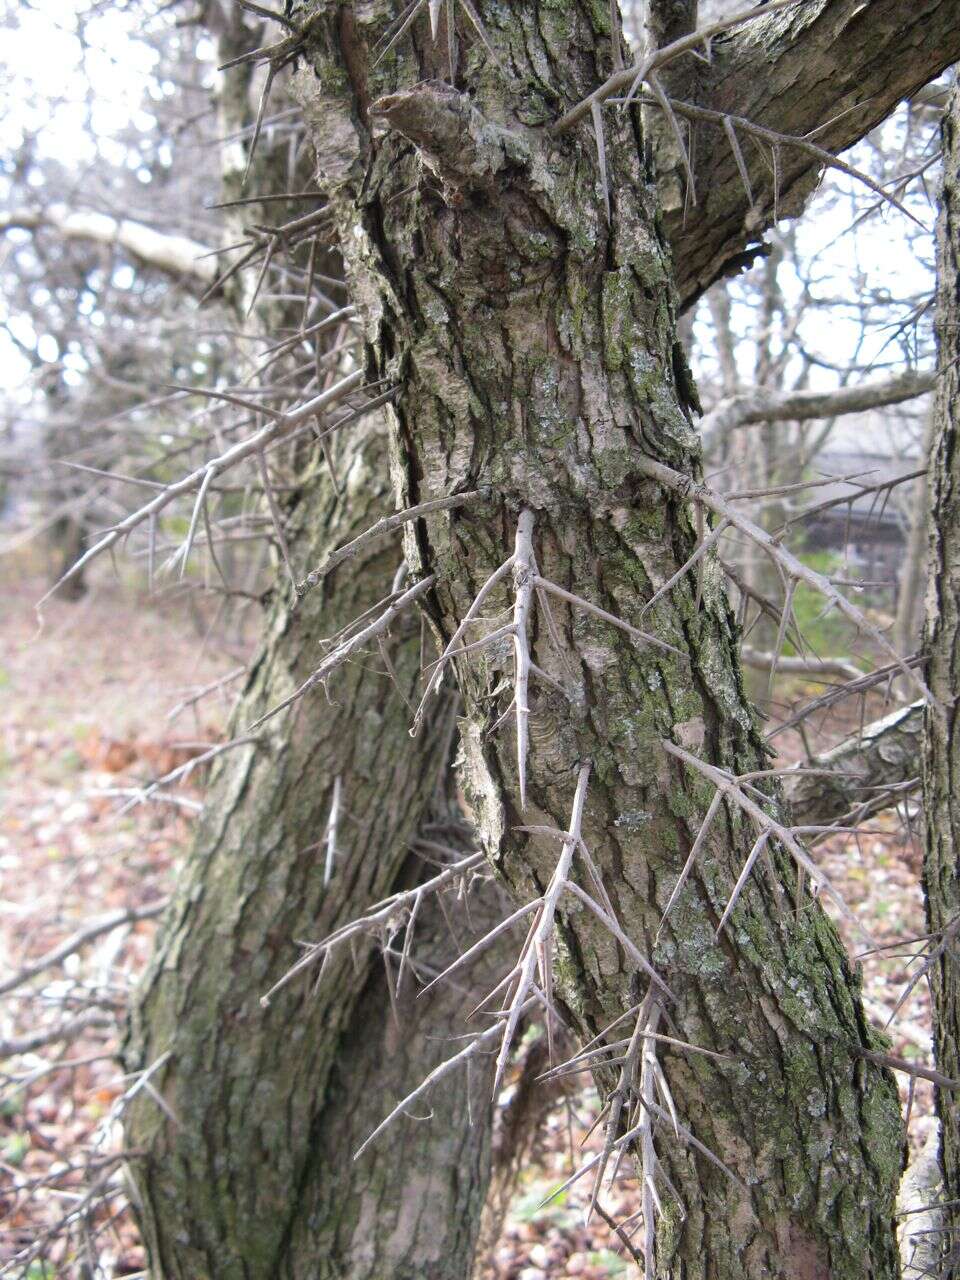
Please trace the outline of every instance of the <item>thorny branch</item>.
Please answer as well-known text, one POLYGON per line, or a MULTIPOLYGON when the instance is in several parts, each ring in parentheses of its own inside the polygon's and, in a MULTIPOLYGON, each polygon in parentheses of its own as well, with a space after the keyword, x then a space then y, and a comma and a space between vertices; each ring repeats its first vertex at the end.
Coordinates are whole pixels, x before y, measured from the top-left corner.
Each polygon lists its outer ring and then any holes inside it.
POLYGON ((155 517, 179 496, 199 489, 197 504, 182 560, 186 560, 202 501, 213 479, 245 459, 262 451, 266 446, 301 424, 309 421, 328 406, 363 384, 363 371, 356 371, 299 407, 283 414, 267 411, 271 420, 251 436, 242 440, 180 480, 167 486, 151 501, 119 522, 82 555, 38 603, 39 610, 59 587, 81 572, 89 562, 112 547, 135 528, 155 517))
POLYGON ((794 582, 803 582, 819 593, 859 630, 866 634, 883 652, 887 653, 924 699, 935 709, 937 705, 921 676, 907 664, 880 630, 823 575, 806 565, 773 536, 743 514, 709 487, 645 455, 638 459, 639 469, 662 486, 686 498, 700 502, 743 533, 766 553, 794 582))
POLYGON ((345 546, 331 553, 323 563, 309 573, 296 587, 297 596, 302 597, 336 567, 360 553, 369 544, 401 527, 405 524, 441 510, 455 509, 467 504, 480 496, 479 491, 468 491, 446 497, 429 500, 416 506, 383 518, 345 546))
POLYGON ((693 52, 702 47, 708 50, 711 39, 747 22, 794 6, 802 0, 770 0, 770 2, 739 11, 726 18, 707 25, 647 55, 644 59, 630 67, 614 73, 588 97, 564 114, 552 127, 552 132, 558 135, 568 131, 596 106, 624 91, 628 93, 626 103, 635 97, 641 85, 650 75, 684 54, 693 52))
POLYGON ((347 639, 337 644, 320 665, 292 694, 263 714, 248 727, 247 734, 252 733, 269 720, 287 708, 329 677, 336 669, 351 658, 369 642, 385 632, 400 614, 434 587, 436 580, 435 575, 429 575, 392 599, 376 618, 347 639))

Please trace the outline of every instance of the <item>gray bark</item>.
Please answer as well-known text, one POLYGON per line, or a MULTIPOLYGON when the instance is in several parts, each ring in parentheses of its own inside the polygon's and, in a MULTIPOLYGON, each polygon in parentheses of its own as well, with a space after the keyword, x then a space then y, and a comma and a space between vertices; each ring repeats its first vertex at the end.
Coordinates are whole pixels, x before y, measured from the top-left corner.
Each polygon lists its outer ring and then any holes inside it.
POLYGON ((942 1227, 942 1213, 938 1203, 942 1195, 939 1159, 939 1128, 931 1134, 904 1174, 897 1202, 899 1221, 898 1228, 903 1280, 927 1280, 940 1274, 942 1227))
MULTIPOLYGON (((462 93, 442 84, 447 52, 419 28, 376 66, 373 51, 394 13, 377 1, 357 10, 313 4, 309 58, 298 84, 344 244, 353 293, 366 314, 370 374, 398 381, 393 469, 404 505, 482 486, 497 496, 490 508, 431 518, 405 545, 414 570, 439 576, 430 618, 441 640, 450 638, 480 588, 508 554, 520 511, 535 511, 535 551, 542 576, 640 626, 643 601, 684 563, 696 544, 687 504, 646 479, 651 458, 694 478, 699 454, 687 411, 695 394, 675 341, 670 264, 641 162, 636 118, 605 117, 613 221, 608 225, 593 143, 587 130, 553 141, 541 129, 593 89, 611 67, 606 5, 486 10, 483 21, 508 80, 464 37, 462 93)), ((775 874, 754 877, 718 944, 713 932, 754 836, 729 808, 666 925, 660 919, 712 792, 663 752, 661 739, 673 740, 736 772, 762 767, 764 752, 736 658, 736 635, 722 586, 711 566, 700 601, 686 580, 643 622, 682 656, 635 644, 578 609, 556 604, 562 656, 552 650, 541 614, 532 638, 535 661, 572 690, 572 707, 547 684, 531 688, 532 729, 524 808, 512 735, 494 727, 510 706, 509 661, 489 655, 457 665, 466 708, 464 778, 491 861, 517 898, 528 901, 548 881, 558 855, 555 842, 517 832, 518 823, 567 824, 577 770, 593 762, 583 832, 624 926, 677 996, 669 1009, 684 1037, 731 1054, 729 1063, 663 1059, 684 1123, 739 1175, 745 1189, 661 1133, 659 1155, 686 1209, 685 1220, 669 1200, 658 1230, 658 1274, 674 1277, 893 1277, 898 1269, 891 1218, 901 1157, 900 1113, 892 1080, 858 1053, 870 1043, 855 981, 835 932, 817 906, 795 900, 796 875, 775 853, 775 874)), ((575 1028, 592 1034, 636 1000, 638 973, 602 925, 565 904, 558 925, 561 1004, 575 1028)), ((506 590, 488 599, 483 615, 494 625, 511 606, 506 590)))
MULTIPOLYGON (((134 1024, 129 1060, 140 1067, 172 1044, 175 1057, 156 1081, 181 1115, 177 1131, 143 1098, 131 1119, 131 1140, 150 1149, 139 1179, 157 1267, 171 1275, 465 1276, 483 1175, 483 1133, 446 1133, 456 1112, 440 1097, 441 1126, 403 1125, 376 1173, 343 1174, 342 1197, 324 1173, 374 1117, 375 1073, 391 1094, 423 1076, 437 1040, 397 1056, 382 988, 366 969, 337 972, 312 1004, 299 988, 262 1016, 254 997, 290 963, 289 938, 355 915, 358 897, 389 891, 403 872, 400 851, 422 812, 422 776, 438 762, 432 740, 400 741, 394 696, 349 670, 333 709, 318 698, 270 735, 275 761, 249 751, 219 770, 210 808, 134 1024), (333 777, 357 771, 356 824, 340 882, 325 896, 302 837, 323 827, 333 777), (420 1219, 389 1165, 394 1156, 403 1168, 431 1169, 436 1211, 420 1219), (432 1272, 416 1251, 439 1243, 442 1260, 432 1272), (371 1213, 394 1224, 370 1248, 371 1213), (342 1073, 340 1050, 352 1049, 358 1068, 342 1073), (364 1112, 354 1124, 345 1111, 357 1096, 364 1112), (379 794, 394 764, 397 792, 379 794)), ((542 568, 625 613, 686 554, 692 536, 684 509, 637 476, 630 456, 639 446, 688 469, 696 465, 681 402, 690 391, 671 340, 666 267, 653 213, 637 193, 632 144, 618 124, 613 167, 627 190, 615 199, 616 235, 605 238, 591 153, 559 142, 558 183, 551 194, 479 147, 473 157, 491 170, 479 207, 458 155, 435 180, 396 133, 373 157, 366 113, 374 96, 447 69, 415 29, 422 65, 406 78, 407 46, 370 75, 366 36, 386 19, 379 5, 355 17, 346 6, 314 55, 332 113, 313 117, 322 166, 358 186, 361 164, 369 159, 373 181, 355 238, 356 211, 342 211, 360 299, 370 310, 371 363, 411 377, 394 453, 402 494, 433 496, 468 470, 497 480, 505 497, 503 523, 473 523, 462 537, 459 514, 418 526, 407 550, 422 566, 444 569, 433 621, 447 635, 476 585, 502 554, 519 504, 536 506, 542 568), (445 231, 465 233, 463 262, 437 244, 445 231), (445 332, 445 320, 468 325, 460 336, 445 332)), ((680 988, 685 1031, 717 1046, 749 1045, 732 1076, 666 1063, 690 1125, 752 1182, 749 1207, 698 1159, 664 1155, 692 1213, 682 1230, 673 1213, 661 1237, 662 1265, 673 1275, 891 1275, 888 1219, 899 1134, 890 1082, 847 1052, 866 1032, 833 931, 813 912, 798 931, 781 924, 775 883, 754 887, 735 946, 713 949, 709 932, 747 839, 734 813, 657 958, 680 988)), ((709 757, 739 767, 762 759, 734 663, 731 623, 714 583, 701 617, 681 591, 663 633, 682 632, 694 661, 681 673, 627 649, 585 618, 563 615, 565 645, 591 690, 581 723, 568 726, 566 708, 537 693, 531 795, 538 813, 565 823, 572 763, 585 749, 596 757, 590 831, 633 937, 648 939, 706 800, 703 789, 655 756, 657 737, 702 728, 709 757)), ((823 122, 825 95, 799 73, 814 64, 838 107, 855 91, 869 104, 832 124, 823 146, 847 146, 907 91, 960 54, 949 5, 922 0, 905 14, 889 0, 874 2, 866 41, 857 4, 821 1, 762 29, 721 43, 697 100, 799 133, 823 122)), ((699 214, 687 222, 667 211, 679 301, 687 306, 711 279, 731 269, 771 217, 773 201, 758 160, 753 180, 763 208, 751 217, 731 158, 701 146, 698 159, 699 214)), ((527 25, 531 46, 510 51, 525 80, 523 123, 536 126, 564 102, 608 72, 607 46, 579 8, 510 19, 496 42, 527 25), (554 63, 570 38, 571 69, 554 63)), ((471 776, 491 847, 513 888, 528 892, 557 851, 501 831, 517 811, 515 767, 508 751, 479 737, 494 715, 496 667, 463 671, 472 728, 471 776)), ((321 593, 298 617, 279 604, 239 721, 266 707, 312 667, 313 641, 368 600, 389 566, 374 556, 335 597, 321 593)), ((614 945, 579 918, 563 921, 570 1021, 592 1028, 623 1006, 631 979, 614 945)), ((308 482, 299 512, 308 564, 381 513, 372 506, 339 513, 325 488, 308 482)), ((784 151, 780 198, 792 211, 816 180, 817 163, 784 151)), ((485 107, 498 95, 475 47, 461 37, 468 79, 485 107)), ((413 658, 401 645, 398 669, 414 690, 413 658)))
MULTIPOLYGON (((929 686, 943 711, 927 713, 923 780, 927 834, 924 879, 929 929, 940 936, 931 975, 934 1012, 934 1040, 938 1070, 950 1076, 960 1072, 960 953, 955 932, 960 904, 960 809, 956 775, 960 762, 960 733, 957 723, 960 656, 960 377, 957 364, 960 349, 958 286, 960 279, 960 94, 955 88, 943 124, 944 177, 937 237, 937 328, 938 350, 937 433, 931 465, 931 508, 926 636, 929 686)), ((947 1203, 960 1198, 960 1102, 955 1092, 937 1090, 944 1194, 947 1203)), ((960 1275, 960 1258, 956 1244, 960 1213, 956 1202, 943 1212, 952 1252, 942 1274, 948 1277, 960 1275)))
MULTIPOLYGON (((436 735, 411 745, 406 704, 375 648, 335 674, 329 688, 270 725, 264 744, 223 756, 150 971, 139 992, 126 1045, 127 1067, 140 1071, 168 1052, 170 1061, 152 1080, 177 1118, 176 1124, 143 1092, 127 1118, 127 1145, 147 1153, 130 1166, 155 1280, 460 1280, 469 1272, 490 1166, 490 1071, 485 1062, 445 1084, 431 1096, 434 1124, 402 1119, 354 1164, 353 1153, 397 1099, 411 1091, 450 1051, 445 1035, 459 1033, 462 1010, 483 994, 462 983, 419 1001, 409 971, 393 1001, 381 961, 369 944, 342 948, 314 996, 311 973, 278 993, 266 1011, 259 998, 300 958, 295 939, 316 938, 357 916, 373 901, 435 873, 408 845, 426 817, 444 817, 452 707, 435 720, 436 735), (325 889, 325 833, 336 779, 343 793, 334 878, 325 889)), ((401 554, 397 539, 382 539, 339 566, 295 610, 281 587, 268 617, 266 643, 233 718, 237 733, 288 695, 319 663, 322 641, 386 595, 401 554)), ((391 509, 384 426, 381 420, 354 428, 332 450, 348 494, 338 501, 320 458, 303 451, 300 490, 284 514, 293 563, 313 566, 391 509)), ((456 953, 437 903, 428 899, 416 919, 413 953, 416 964, 442 969, 456 953)), ((420 626, 416 618, 402 620, 385 639, 402 693, 415 698, 420 680, 420 626)), ((257 102, 243 69, 228 76, 221 102, 225 135, 237 132, 257 102)), ((218 32, 223 60, 251 46, 242 12, 231 5, 218 32)), ((264 146, 251 174, 256 193, 283 190, 284 168, 264 146)), ((297 326, 301 311, 261 302, 252 324, 297 326)), ((476 925, 490 920, 495 903, 473 894, 470 908, 476 925)), ((319 268, 332 274, 339 268, 336 254, 324 253, 319 268)), ((227 167, 228 193, 238 196, 239 174, 227 167)), ((459 837, 441 831, 433 836, 449 846, 459 837)), ((405 945, 402 926, 393 948, 405 945)))

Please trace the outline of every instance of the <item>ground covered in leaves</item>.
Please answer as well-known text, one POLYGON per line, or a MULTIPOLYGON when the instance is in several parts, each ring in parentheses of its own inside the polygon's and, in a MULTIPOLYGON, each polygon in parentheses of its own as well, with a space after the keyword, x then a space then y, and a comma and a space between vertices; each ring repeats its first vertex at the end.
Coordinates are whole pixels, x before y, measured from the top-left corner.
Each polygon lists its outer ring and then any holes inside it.
MULTIPOLYGON (((125 1096, 150 1082, 124 1080, 113 1056, 127 995, 149 955, 158 910, 185 849, 203 790, 196 773, 168 789, 161 803, 135 804, 137 789, 193 758, 223 733, 232 687, 250 649, 235 625, 181 597, 149 602, 105 577, 78 604, 50 603, 40 631, 32 605, 44 589, 42 579, 8 565, 3 571, 4 610, 0 613, 0 883, 0 1276, 104 1278, 144 1275, 145 1259, 124 1196, 117 1117, 125 1096), (112 924, 62 960, 16 982, 78 932, 125 911, 140 915, 112 924), (191 696, 225 678, 227 683, 196 703, 191 696)), ((588 1179, 552 1201, 546 1198, 570 1173, 571 1152, 578 1153, 594 1120, 596 1097, 580 1084, 554 1106, 522 1175, 499 1242, 486 1262, 486 1280, 548 1280, 569 1275, 595 1280, 624 1273, 634 1265, 612 1226, 601 1220, 582 1225, 588 1179)), ((918 833, 893 813, 872 820, 866 834, 832 837, 817 848, 817 857, 875 937, 887 944, 923 933, 918 833)), ((911 973, 907 957, 897 949, 863 957, 867 1014, 883 1026, 911 973)), ((921 982, 891 1029, 893 1053, 929 1063, 929 1005, 921 982)), ((910 1146, 919 1148, 933 1123, 930 1086, 920 1081, 912 1099, 903 1076, 904 1103, 910 1106, 910 1146)), ((640 1205, 631 1183, 604 1195, 603 1208, 617 1222, 632 1216, 640 1205)), ((866 949, 861 939, 847 936, 855 954, 866 949)))
POLYGON ((130 908, 149 910, 163 901, 188 838, 200 796, 196 785, 175 786, 176 801, 123 808, 136 788, 182 764, 222 732, 226 700, 215 695, 169 719, 169 711, 193 692, 237 668, 239 656, 209 631, 210 618, 175 600, 147 605, 133 593, 106 578, 76 604, 49 603, 40 629, 33 606, 45 587, 42 578, 18 577, 8 566, 3 579, 4 608, 0 613, 0 882, 0 1273, 9 1275, 114 1277, 142 1272, 144 1257, 125 1207, 115 1113, 129 1085, 112 1057, 118 1022, 132 984, 149 956, 155 918, 122 923, 25 983, 4 992, 13 977, 78 932, 130 908), (50 1241, 69 1219, 68 1234, 50 1241))

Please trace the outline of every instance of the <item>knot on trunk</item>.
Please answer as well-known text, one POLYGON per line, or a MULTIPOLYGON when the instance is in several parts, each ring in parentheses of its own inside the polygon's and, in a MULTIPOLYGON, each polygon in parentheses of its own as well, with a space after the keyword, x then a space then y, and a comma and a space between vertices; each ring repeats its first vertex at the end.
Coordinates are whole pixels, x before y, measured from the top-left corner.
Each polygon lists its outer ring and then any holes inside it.
POLYGON ((429 80, 403 91, 381 97, 370 106, 370 116, 384 119, 388 125, 414 143, 425 160, 438 175, 457 186, 483 186, 509 166, 524 165, 530 158, 526 140, 519 134, 488 121, 475 107, 469 97, 441 81, 429 80))

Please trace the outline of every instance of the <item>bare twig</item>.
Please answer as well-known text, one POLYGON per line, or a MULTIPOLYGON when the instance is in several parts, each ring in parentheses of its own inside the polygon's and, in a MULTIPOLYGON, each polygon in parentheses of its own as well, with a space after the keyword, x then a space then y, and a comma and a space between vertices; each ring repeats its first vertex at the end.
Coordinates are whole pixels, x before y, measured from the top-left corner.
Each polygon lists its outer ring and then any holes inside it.
MULTIPOLYGON (((739 806, 756 825, 759 832, 767 832, 781 843, 797 864, 834 902, 845 917, 872 943, 870 936, 823 871, 810 858, 800 844, 792 830, 766 812, 748 793, 743 783, 747 779, 736 777, 717 767, 706 763, 685 749, 667 740, 663 740, 662 744, 665 750, 707 778, 739 806)), ((724 915, 726 920, 739 894, 745 878, 741 875, 724 915)), ((755 845, 748 861, 758 852, 755 845)), ((676 899, 675 893, 671 898, 671 905, 676 899)))
POLYGON ((475 490, 430 500, 390 516, 384 517, 349 543, 331 553, 323 563, 309 573, 296 587, 297 597, 302 597, 313 588, 329 573, 340 564, 354 557, 372 542, 399 528, 404 524, 441 510, 454 509, 467 504, 481 495, 475 490))
POLYGON ((326 837, 326 851, 323 883, 326 888, 332 878, 335 864, 337 849, 337 836, 340 811, 342 784, 342 777, 338 774, 334 780, 330 811, 328 819, 326 837))
POLYGON ((5 995, 45 971, 59 964, 69 956, 100 936, 122 926, 157 917, 167 907, 168 899, 164 898, 142 907, 131 907, 110 914, 81 929, 34 961, 29 962, 8 978, 0 982, 0 995, 5 995))
POLYGON ((484 861, 484 855, 476 852, 447 867, 436 876, 413 889, 396 893, 371 907, 366 913, 336 930, 318 943, 310 944, 305 953, 297 962, 260 1000, 261 1006, 267 1008, 275 994, 301 973, 321 961, 326 954, 357 936, 375 934, 390 922, 400 917, 415 901, 432 892, 438 892, 480 866, 484 861))
MULTIPOLYGON (((516 985, 506 1018, 497 1059, 493 1092, 496 1096, 506 1068, 511 1044, 522 1010, 527 1002, 533 981, 534 969, 538 962, 537 943, 548 943, 552 936, 554 919, 560 895, 567 881, 574 853, 581 838, 581 826, 591 765, 587 763, 580 767, 567 836, 555 869, 541 902, 526 948, 515 970, 516 985)), ((545 975, 541 973, 541 983, 545 983, 545 975)))
POLYGON ((515 601, 513 619, 513 636, 515 655, 514 705, 516 712, 518 774, 521 812, 526 806, 526 768, 529 739, 529 722, 528 689, 530 670, 530 657, 528 629, 533 593, 535 564, 532 541, 534 514, 526 508, 518 519, 513 560, 513 572, 515 587, 515 601))

